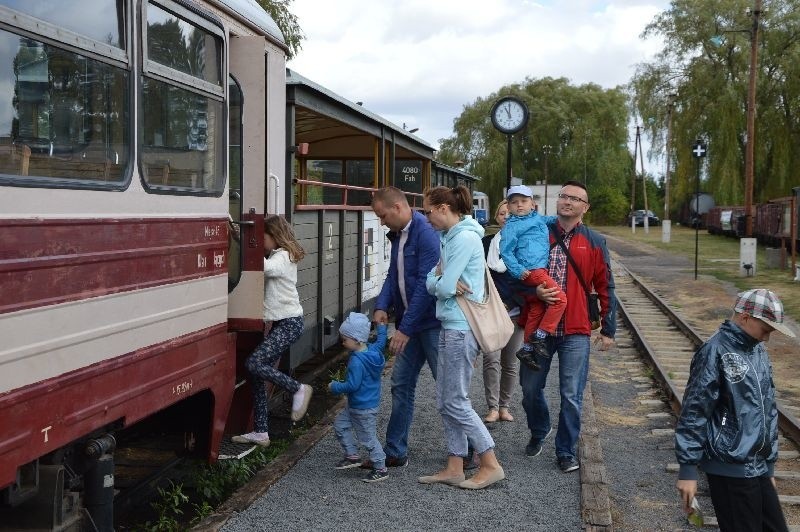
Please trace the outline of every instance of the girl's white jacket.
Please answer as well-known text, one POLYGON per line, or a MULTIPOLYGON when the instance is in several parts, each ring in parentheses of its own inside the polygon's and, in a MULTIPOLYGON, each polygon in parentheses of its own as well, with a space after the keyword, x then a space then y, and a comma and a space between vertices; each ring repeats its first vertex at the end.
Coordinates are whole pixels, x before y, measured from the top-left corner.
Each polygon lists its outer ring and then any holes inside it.
POLYGON ((264 321, 275 321, 287 318, 303 316, 303 312, 296 286, 297 280, 297 264, 291 262, 288 252, 282 248, 278 248, 270 253, 269 257, 264 259, 264 275, 265 279, 264 298, 264 321))

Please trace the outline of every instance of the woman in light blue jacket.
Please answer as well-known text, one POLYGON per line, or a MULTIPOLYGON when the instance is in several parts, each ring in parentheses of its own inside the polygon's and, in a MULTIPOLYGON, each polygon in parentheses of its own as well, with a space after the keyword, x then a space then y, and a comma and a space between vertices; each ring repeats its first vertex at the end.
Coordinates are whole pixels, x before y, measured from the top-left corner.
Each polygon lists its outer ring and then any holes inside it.
POLYGON ((437 407, 443 419, 449 461, 445 469, 433 475, 420 477, 419 481, 424 484, 443 483, 469 489, 482 489, 504 478, 504 472, 494 453, 494 441, 467 396, 478 352, 477 343, 466 318, 455 298, 464 294, 474 301, 484 300, 486 270, 482 243, 483 229, 468 213, 472 207, 470 191, 461 185, 455 188, 437 187, 426 191, 423 203, 423 209, 432 226, 440 232, 442 249, 440 262, 427 276, 427 290, 436 297, 436 316, 441 322, 436 388, 437 394, 437 407), (480 469, 471 479, 465 480, 463 464, 470 445, 480 456, 480 469))

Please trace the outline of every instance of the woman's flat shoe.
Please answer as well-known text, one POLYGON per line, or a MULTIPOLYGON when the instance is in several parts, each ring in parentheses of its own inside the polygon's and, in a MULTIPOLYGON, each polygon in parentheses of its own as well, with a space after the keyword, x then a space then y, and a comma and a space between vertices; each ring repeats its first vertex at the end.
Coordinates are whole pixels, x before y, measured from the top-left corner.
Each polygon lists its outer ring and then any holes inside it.
POLYGON ((445 484, 453 486, 460 486, 465 480, 465 475, 461 474, 453 477, 444 478, 433 475, 429 476, 423 476, 418 478, 419 483, 426 484, 434 484, 438 483, 445 484))
POLYGON ((489 411, 489 412, 484 418, 484 422, 488 423, 492 423, 497 422, 499 418, 500 420, 500 415, 498 411, 493 409, 489 411))
POLYGON ((458 486, 465 489, 471 489, 476 490, 485 488, 505 478, 504 469, 499 468, 493 472, 482 482, 476 482, 471 479, 461 482, 458 486))
POLYGON ((499 412, 499 419, 502 421, 511 422, 515 421, 513 416, 508 409, 501 409, 499 412))

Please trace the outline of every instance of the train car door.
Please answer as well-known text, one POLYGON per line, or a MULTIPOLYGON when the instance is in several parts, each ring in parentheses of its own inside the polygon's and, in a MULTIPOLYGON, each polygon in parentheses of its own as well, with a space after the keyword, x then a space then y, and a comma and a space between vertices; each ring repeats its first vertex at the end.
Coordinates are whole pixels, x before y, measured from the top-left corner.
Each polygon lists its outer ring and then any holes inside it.
POLYGON ((263 219, 264 213, 266 153, 266 76, 265 41, 263 37, 243 37, 231 36, 229 47, 230 76, 229 81, 229 203, 231 217, 239 228, 239 240, 231 239, 229 279, 229 329, 237 331, 263 331, 263 299, 264 289, 263 266, 263 219))

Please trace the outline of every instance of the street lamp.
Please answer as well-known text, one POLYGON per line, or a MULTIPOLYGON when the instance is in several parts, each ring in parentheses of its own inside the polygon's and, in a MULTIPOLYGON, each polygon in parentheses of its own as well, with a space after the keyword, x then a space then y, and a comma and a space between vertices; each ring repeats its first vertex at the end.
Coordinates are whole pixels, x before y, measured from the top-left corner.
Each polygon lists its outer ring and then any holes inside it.
POLYGON ((552 145, 546 144, 542 146, 544 156, 544 215, 547 215, 548 191, 548 156, 552 149, 552 145))

